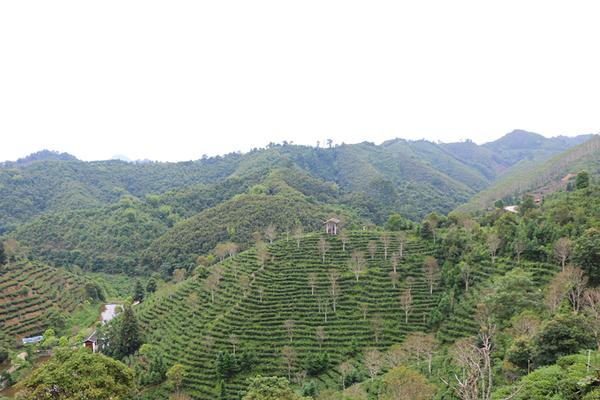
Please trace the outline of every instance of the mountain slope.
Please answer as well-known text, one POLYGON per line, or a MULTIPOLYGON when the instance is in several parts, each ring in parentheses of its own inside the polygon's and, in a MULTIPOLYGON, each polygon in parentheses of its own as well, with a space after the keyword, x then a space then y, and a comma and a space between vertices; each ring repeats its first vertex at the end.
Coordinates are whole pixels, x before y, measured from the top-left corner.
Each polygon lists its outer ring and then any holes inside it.
POLYGON ((570 174, 575 174, 585 169, 592 175, 600 175, 600 136, 595 136, 587 141, 551 158, 537 161, 523 161, 505 172, 492 186, 482 191, 471 198, 468 203, 458 208, 462 211, 474 212, 490 206, 498 199, 504 199, 510 202, 526 193, 531 193, 540 196, 559 189, 564 189, 568 183, 570 174))
POLYGON ((350 212, 339 207, 321 204, 290 187, 282 180, 274 175, 271 178, 252 188, 246 193, 238 195, 179 223, 151 244, 142 256, 142 264, 152 269, 182 267, 193 269, 197 256, 212 251, 219 242, 232 241, 243 245, 251 242, 254 231, 263 231, 269 224, 273 224, 282 235, 284 231, 289 235, 296 226, 300 226, 309 231, 321 230, 323 221, 333 216, 343 217, 350 224, 361 221, 350 212))
POLYGON ((86 300, 98 300, 101 295, 97 285, 89 284, 85 279, 59 268, 53 268, 38 262, 30 262, 26 260, 20 260, 0 267, 0 331, 13 337, 23 337, 42 334, 47 327, 59 327, 60 321, 64 319, 66 314, 73 311, 86 300))

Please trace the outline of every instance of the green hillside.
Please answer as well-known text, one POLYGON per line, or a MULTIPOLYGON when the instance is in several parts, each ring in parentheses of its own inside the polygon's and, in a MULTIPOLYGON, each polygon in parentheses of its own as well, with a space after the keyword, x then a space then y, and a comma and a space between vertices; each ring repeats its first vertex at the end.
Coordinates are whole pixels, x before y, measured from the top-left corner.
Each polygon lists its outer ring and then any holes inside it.
POLYGON ((139 264, 140 253, 150 245, 152 241, 167 231, 168 227, 173 225, 177 217, 167 208, 154 207, 133 197, 123 197, 117 202, 110 205, 79 210, 43 214, 29 223, 19 227, 14 236, 19 242, 27 243, 31 250, 31 256, 56 265, 77 265, 87 270, 111 272, 133 272, 139 264))
MULTIPOLYGON (((499 140, 480 146, 471 142, 444 144, 421 141, 392 140, 379 145, 364 143, 318 148, 288 144, 270 144, 266 149, 256 149, 245 154, 235 153, 193 161, 176 163, 107 161, 83 162, 70 155, 43 151, 17 161, 0 163, 0 234, 11 230, 43 213, 58 212, 104 206, 119 200, 124 194, 140 198, 150 194, 170 193, 171 200, 192 200, 186 194, 215 192, 219 195, 241 193, 247 178, 254 184, 273 170, 280 168, 291 168, 335 186, 333 191, 342 196, 338 201, 357 208, 374 223, 382 223, 390 212, 400 212, 407 217, 417 220, 432 211, 446 213, 465 201, 476 192, 487 186, 503 170, 522 160, 537 159, 559 153, 580 142, 588 136, 569 138, 562 137, 549 139, 525 132, 516 131, 499 140)), ((193 207, 194 201, 183 203, 191 207, 180 209, 190 215, 201 210, 193 207)), ((210 200, 201 194, 205 202, 210 200)), ((199 198, 197 206, 204 202, 199 198)))
POLYGON ((526 193, 531 193, 541 196, 557 190, 566 188, 570 178, 569 174, 576 174, 582 170, 586 170, 594 176, 600 175, 600 137, 594 136, 589 140, 566 151, 548 159, 533 161, 522 161, 508 170, 490 187, 476 194, 464 205, 458 208, 462 211, 474 212, 490 206, 498 199, 506 199, 509 203, 526 193))
MULTIPOLYGON (((412 237, 405 246, 404 255, 398 266, 399 282, 394 290, 389 274, 392 270, 390 256, 384 261, 384 250, 377 232, 351 232, 345 252, 339 239, 328 238, 330 248, 323 263, 318 250, 319 234, 303 237, 299 248, 294 240, 279 240, 269 247, 270 259, 262 270, 252 249, 213 267, 222 275, 213 303, 204 277, 192 278, 142 304, 136 311, 151 342, 161 346, 169 360, 186 364, 192 371, 187 385, 195 398, 213 399, 216 377, 215 362, 218 352, 232 352, 231 334, 239 341, 237 352, 253 351, 252 373, 288 375, 280 353, 284 346, 291 345, 300 357, 294 371, 301 370, 311 356, 319 352, 319 342, 316 336, 317 327, 324 326, 325 337, 321 348, 331 356, 330 367, 370 346, 386 347, 401 340, 406 333, 425 328, 428 314, 437 304, 437 289, 431 296, 421 268, 424 256, 433 251, 427 244, 412 237), (415 279, 411 286, 415 306, 406 324, 397 298, 407 287, 406 277, 415 279), (367 255, 368 270, 356 280, 347 263, 353 250, 361 251, 367 255), (335 313, 329 290, 331 286, 328 276, 333 270, 338 273, 339 294, 335 313), (370 259, 367 248, 370 240, 379 243, 374 259, 370 259), (290 342, 284 323, 287 319, 293 321, 293 337, 290 342), (315 287, 313 296, 309 280, 310 274, 315 274, 315 287), (373 329, 373 319, 382 322, 376 333, 373 329), (365 320, 360 307, 363 303, 367 308, 365 320), (319 311, 319 302, 325 311, 319 311)), ((228 398, 234 398, 243 387, 246 373, 231 376, 226 385, 228 398)), ((318 377, 324 386, 338 380, 334 367, 318 377)), ((392 239, 388 250, 389 254, 398 251, 398 242, 392 239)))
MULTIPOLYGON (((441 310, 438 304, 453 284, 445 277, 452 270, 452 264, 442 267, 442 275, 436 277, 431 295, 423 266, 426 255, 435 255, 443 265, 445 258, 440 253, 446 245, 434 246, 432 242, 410 235, 403 247, 403 256, 399 261, 396 288, 390 274, 393 270, 391 253, 399 253, 399 244, 394 233, 390 233, 387 260, 380 232, 366 231, 352 231, 344 252, 340 238, 326 238, 330 247, 323 263, 319 249, 320 235, 310 235, 301 239, 299 247, 295 240, 280 240, 268 247, 270 259, 262 270, 253 249, 217 264, 206 274, 194 277, 146 301, 137 310, 149 343, 159 345, 170 362, 184 364, 189 372, 185 390, 195 398, 210 399, 216 396, 216 385, 223 378, 227 399, 236 399, 245 386, 245 378, 256 374, 285 376, 289 373, 284 354, 291 348, 296 357, 292 367, 292 380, 303 371, 310 371, 318 354, 327 354, 328 360, 324 371, 300 379, 299 385, 314 380, 320 389, 337 388, 341 379, 337 367, 342 361, 349 360, 361 371, 362 350, 373 347, 385 350, 412 332, 433 330, 440 323, 438 338, 446 344, 477 331, 474 309, 479 300, 475 300, 495 278, 517 266, 509 259, 500 259, 493 265, 485 259, 473 271, 473 290, 463 297, 458 290, 458 303, 438 318, 431 317, 441 310), (366 267, 357 280, 348 263, 354 250, 365 254, 366 267), (333 308, 329 275, 333 270, 339 274, 336 312, 333 308), (406 323, 400 298, 410 286, 412 306, 406 323), (240 365, 224 372, 223 357, 231 357, 235 345, 240 365), (220 278, 212 303, 210 282, 217 274, 220 278), (372 259, 369 254, 370 242, 378 245, 372 259), (315 280, 313 293, 310 281, 311 273, 315 280), (322 326, 321 341, 318 332, 322 326)), ((520 266, 536 272, 536 285, 544 285, 556 270, 556 266, 537 262, 527 262, 520 266)))
POLYGON ((308 231, 319 230, 325 220, 335 215, 342 217, 350 224, 361 221, 343 208, 321 204, 291 188, 279 177, 272 178, 250 189, 248 193, 238 195, 179 223, 151 244, 142 256, 142 264, 153 269, 181 267, 192 269, 198 255, 205 254, 213 250, 218 243, 230 241, 241 244, 244 249, 252 240, 252 235, 259 230, 263 230, 272 223, 280 235, 291 236, 294 227, 302 227, 308 231))
POLYGON ((59 268, 55 268, 36 262, 30 262, 23 259, 0 267, 0 330, 11 337, 25 337, 42 334, 47 327, 59 328, 63 326, 68 315, 76 309, 86 300, 96 301, 102 295, 98 291, 98 287, 81 277, 59 268))

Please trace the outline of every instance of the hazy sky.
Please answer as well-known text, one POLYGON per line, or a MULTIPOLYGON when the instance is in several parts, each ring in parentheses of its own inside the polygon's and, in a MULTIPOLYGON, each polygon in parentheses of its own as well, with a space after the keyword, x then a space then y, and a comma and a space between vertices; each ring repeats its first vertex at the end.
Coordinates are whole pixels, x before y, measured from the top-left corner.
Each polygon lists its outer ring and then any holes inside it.
POLYGON ((263 146, 271 141, 311 144, 331 138, 336 142, 380 141, 396 137, 450 141, 470 138, 478 142, 490 141, 518 127, 547 135, 593 133, 600 132, 600 2, 594 1, 447 1, 282 1, 201 1, 0 1, 0 160, 13 159, 44 148, 70 152, 83 159, 104 159, 122 153, 133 159, 183 160, 263 146))

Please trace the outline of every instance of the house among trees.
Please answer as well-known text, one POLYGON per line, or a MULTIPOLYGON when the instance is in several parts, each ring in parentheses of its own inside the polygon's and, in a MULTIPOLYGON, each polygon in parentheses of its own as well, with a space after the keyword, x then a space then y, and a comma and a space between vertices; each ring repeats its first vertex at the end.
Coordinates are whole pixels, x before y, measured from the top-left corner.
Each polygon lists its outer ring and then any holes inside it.
POLYGON ((88 338, 84 340, 83 344, 85 348, 91 349, 93 353, 96 353, 97 349, 97 335, 95 330, 88 338))
POLYGON ((330 218, 329 220, 325 221, 324 226, 325 224, 325 232, 330 235, 337 235, 339 231, 339 225, 341 221, 339 219, 335 218, 330 218))

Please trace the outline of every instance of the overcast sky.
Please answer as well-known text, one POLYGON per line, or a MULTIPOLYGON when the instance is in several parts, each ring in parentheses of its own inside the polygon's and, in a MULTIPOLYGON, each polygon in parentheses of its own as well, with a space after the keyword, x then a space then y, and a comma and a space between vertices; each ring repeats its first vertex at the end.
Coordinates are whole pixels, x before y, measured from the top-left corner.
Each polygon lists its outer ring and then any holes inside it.
POLYGON ((14 159, 44 148, 69 152, 83 159, 103 159, 122 153, 132 159, 185 160, 251 148, 285 140, 311 145, 331 137, 335 142, 383 141, 395 137, 449 141, 471 138, 479 143, 492 140, 518 127, 546 135, 594 133, 600 132, 600 3, 596 1, 349 1, 262 1, 258 0, 228 1, 0 1, 0 160, 14 159))

